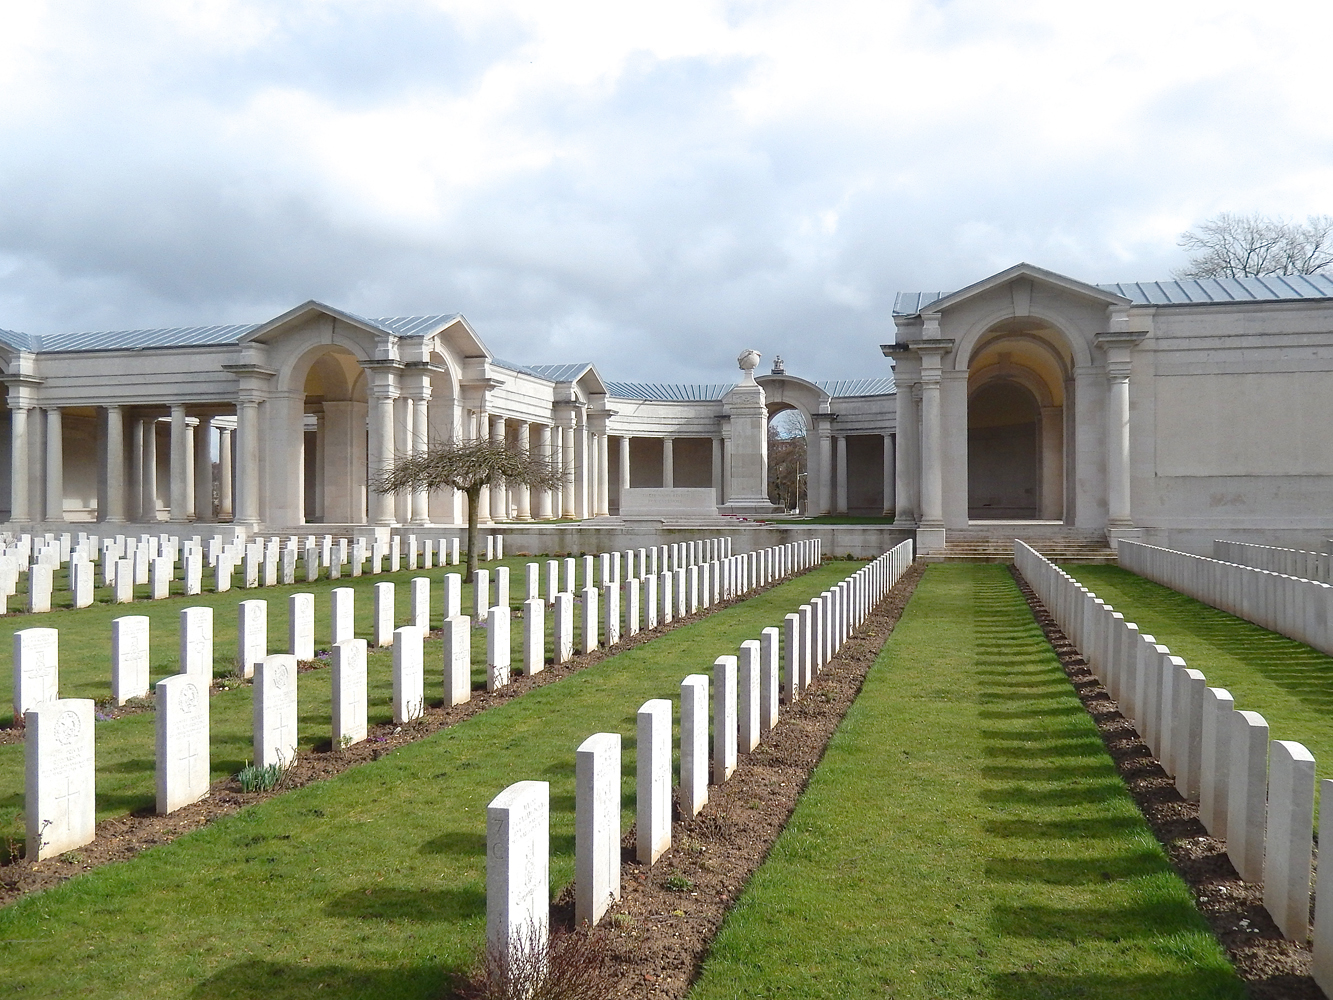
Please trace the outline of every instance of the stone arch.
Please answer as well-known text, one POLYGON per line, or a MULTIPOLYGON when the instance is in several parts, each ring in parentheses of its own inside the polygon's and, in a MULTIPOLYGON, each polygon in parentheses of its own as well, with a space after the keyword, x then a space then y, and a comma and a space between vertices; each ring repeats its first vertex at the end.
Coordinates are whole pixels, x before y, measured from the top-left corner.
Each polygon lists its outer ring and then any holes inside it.
POLYGON ((304 523, 360 524, 366 521, 367 378, 359 357, 345 345, 325 342, 306 349, 287 370, 292 383, 293 417, 300 420, 301 454, 300 482, 304 523))
POLYGON ((833 498, 827 484, 831 477, 831 464, 832 452, 828 426, 831 410, 831 397, 816 384, 805 379, 783 373, 756 376, 756 382, 764 389, 766 409, 769 419, 786 410, 796 410, 805 424, 805 500, 802 513, 819 513, 831 510, 833 498), (824 474, 825 465, 829 466, 828 475, 824 474))
POLYGON ((1079 363, 1078 340, 1038 316, 1008 317, 995 321, 983 329, 968 331, 966 352, 956 352, 967 371, 968 519, 1064 520, 1066 514, 1065 487, 1072 431, 1068 401, 1074 367, 1079 363))

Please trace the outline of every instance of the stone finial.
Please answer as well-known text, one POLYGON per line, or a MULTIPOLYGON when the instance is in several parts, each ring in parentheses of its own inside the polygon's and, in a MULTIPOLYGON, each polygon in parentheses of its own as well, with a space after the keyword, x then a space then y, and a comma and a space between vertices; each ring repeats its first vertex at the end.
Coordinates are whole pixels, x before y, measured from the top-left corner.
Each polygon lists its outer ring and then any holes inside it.
POLYGON ((779 356, 775 356, 770 374, 777 375, 785 374, 785 366, 783 360, 780 355, 779 356))
POLYGON ((744 375, 744 383, 749 384, 754 382, 754 371, 757 367, 761 357, 760 353, 754 350, 745 350, 738 357, 738 364, 744 375))

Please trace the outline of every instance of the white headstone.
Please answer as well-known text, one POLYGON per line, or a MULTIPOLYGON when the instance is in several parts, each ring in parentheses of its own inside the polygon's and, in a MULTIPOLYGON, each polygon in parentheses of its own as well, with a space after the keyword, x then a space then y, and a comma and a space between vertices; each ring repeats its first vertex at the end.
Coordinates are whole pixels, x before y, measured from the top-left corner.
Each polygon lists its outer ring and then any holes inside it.
POLYGON ((568 662, 573 657, 574 643, 574 635, 573 594, 569 592, 562 592, 556 595, 554 614, 553 662, 558 665, 568 662))
POLYGON ((516 964, 524 957, 545 956, 549 932, 549 783, 537 781, 521 781, 506 788, 489 803, 487 809, 487 946, 492 953, 506 956, 510 963, 516 964))
POLYGON ((474 576, 473 599, 473 616, 480 619, 484 619, 491 605, 489 600, 490 586, 490 575, 488 570, 477 569, 474 576))
POLYGON ((509 607, 496 605, 489 610, 487 617, 487 691, 495 691, 508 685, 510 681, 511 651, 511 617, 509 607))
POLYGON ((238 609, 238 675, 244 678, 252 678, 258 665, 268 654, 267 609, 267 600, 252 599, 240 602, 238 609))
POLYGON ((599 636, 599 625, 598 592, 596 587, 586 587, 581 591, 582 605, 582 622, 580 652, 586 654, 597 648, 599 636))
POLYGON ((192 675, 179 674, 159 681, 156 686, 156 812, 166 814, 199 800, 208 793, 210 782, 210 718, 208 688, 192 675))
POLYGON ((26 730, 24 739, 25 775, 26 856, 32 862, 54 857, 91 842, 95 836, 95 777, 94 702, 90 699, 48 700, 29 709, 24 716, 26 730))
POLYGON ((450 572, 443 577, 443 617, 447 619, 461 616, 462 598, 462 578, 460 574, 450 572))
POLYGON ((734 772, 737 765, 737 656, 722 656, 715 659, 713 675, 714 693, 714 711, 713 782, 720 785, 726 782, 734 772))
POLYGON ((696 816, 708 800, 708 739, 709 733, 708 688, 708 676, 695 674, 686 677, 681 683, 680 769, 681 810, 688 817, 696 816))
POLYGON ((399 724, 420 718, 424 713, 424 669, 423 630, 415 626, 404 626, 394 631, 393 654, 393 703, 394 721, 399 724))
POLYGON ((780 689, 779 650, 780 641, 779 630, 775 627, 767 627, 761 631, 760 674, 760 734, 769 732, 775 726, 779 716, 780 689))
POLYGON ((417 577, 410 580, 410 610, 411 624, 425 631, 430 631, 430 621, 431 581, 424 577, 417 577))
POLYGON ((149 649, 150 619, 146 616, 126 616, 112 620, 112 698, 115 705, 123 705, 133 698, 146 696, 149 690, 150 674, 150 653, 149 649))
POLYGON ((741 643, 737 663, 737 682, 738 698, 737 721, 737 750, 742 753, 751 753, 759 743, 760 737, 761 672, 761 649, 759 640, 747 640, 741 643))
POLYGON ((627 637, 637 635, 641 629, 641 600, 643 581, 635 577, 630 577, 623 583, 625 618, 625 629, 627 637))
POLYGON ((341 749, 367 738, 367 644, 365 639, 352 639, 334 645, 331 650, 332 668, 332 740, 334 748, 341 749))
POLYGON ((510 572, 508 567, 499 566, 494 569, 494 589, 495 597, 493 606, 511 607, 510 596, 510 572))
POLYGON ((207 687, 212 685, 213 671, 213 607, 195 607, 183 609, 180 613, 180 649, 179 672, 197 675, 207 687))
POLYGON ((380 648, 392 643, 393 639, 395 615, 395 585, 391 582, 382 582, 374 584, 374 619, 372 633, 373 644, 380 648))
POLYGON ((602 597, 605 605, 604 618, 604 638, 605 644, 608 648, 617 645, 620 641, 621 620, 620 605, 620 586, 613 581, 603 587, 602 597))
POLYGON ((1265 907, 1284 936, 1303 945, 1308 937, 1313 846, 1312 836, 1314 816, 1315 762, 1313 755, 1300 743, 1274 740, 1270 745, 1267 815, 1263 869, 1263 898, 1265 907))
POLYGON ((296 593, 289 596, 289 652, 300 661, 309 661, 315 658, 315 596, 310 593, 296 593))
POLYGON ((525 600, 523 607, 523 672, 530 677, 543 669, 545 660, 545 603, 539 596, 525 600))
POLYGON ((69 568, 73 603, 74 608, 90 607, 94 600, 94 594, 96 570, 94 564, 86 558, 78 557, 72 560, 69 568))
POLYGON ((30 566, 28 584, 29 588, 27 608, 30 613, 42 613, 51 611, 51 601, 53 586, 53 569, 48 565, 34 563, 30 566))
POLYGON ((28 710, 41 703, 58 700, 59 632, 53 628, 30 628, 14 632, 12 640, 13 684, 13 708, 15 724, 20 722, 28 710))
POLYGON ((444 679, 444 704, 446 708, 469 701, 471 696, 471 621, 468 617, 454 616, 445 619, 442 630, 444 679))
POLYGON ((297 686, 298 670, 296 658, 287 653, 267 656, 256 670, 253 695, 253 747, 256 766, 290 765, 296 756, 298 736, 298 707, 297 686))
POLYGON ((671 844, 671 825, 672 705, 668 699, 654 699, 644 703, 637 714, 636 857, 641 864, 652 865, 671 844))
POLYGON ((540 565, 535 562, 527 562, 525 566, 525 600, 531 600, 540 597, 540 565))
MULTIPOLYGON (((1316 878, 1314 923, 1312 933, 1312 951, 1311 974, 1326 996, 1333 995, 1333 865, 1318 865, 1316 878)), ((1333 780, 1323 779, 1319 783, 1321 809, 1319 819, 1319 844, 1333 844, 1333 780)))
POLYGON ((331 618, 331 633, 330 644, 334 645, 352 640, 355 636, 355 621, 354 617, 355 599, 355 588, 333 588, 330 596, 331 618))
POLYGON ((587 738, 576 750, 576 843, 575 918, 577 923, 595 926, 601 919, 610 903, 620 898, 621 736, 617 733, 599 733, 587 738))
POLYGON ((1252 711, 1237 711, 1232 714, 1232 737, 1229 761, 1230 780, 1227 828, 1227 854, 1242 879, 1258 884, 1263 878, 1264 841, 1266 818, 1268 727, 1262 716, 1252 711))

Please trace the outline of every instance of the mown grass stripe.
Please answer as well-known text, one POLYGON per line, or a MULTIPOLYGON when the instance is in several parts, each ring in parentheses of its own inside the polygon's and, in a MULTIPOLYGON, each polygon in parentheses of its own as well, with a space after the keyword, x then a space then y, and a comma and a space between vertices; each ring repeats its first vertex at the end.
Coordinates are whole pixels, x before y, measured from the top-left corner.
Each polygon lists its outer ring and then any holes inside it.
POLYGON ((449 973, 469 965, 484 936, 485 805, 512 781, 533 778, 552 782, 552 885, 557 889, 572 879, 574 755, 578 743, 596 731, 620 732, 624 738, 623 823, 632 821, 636 710, 649 697, 675 698, 682 676, 698 671, 861 565, 832 561, 795 580, 505 704, 333 779, 293 791, 120 865, 111 865, 0 910, 0 996, 243 997, 374 996, 378 999, 439 997, 449 973))
POLYGON ((768 860, 752 880, 716 940, 692 996, 704 1000, 739 997, 1047 998, 1230 998, 1246 993, 1116 774, 1096 732, 1004 566, 933 566, 926 574, 768 860))

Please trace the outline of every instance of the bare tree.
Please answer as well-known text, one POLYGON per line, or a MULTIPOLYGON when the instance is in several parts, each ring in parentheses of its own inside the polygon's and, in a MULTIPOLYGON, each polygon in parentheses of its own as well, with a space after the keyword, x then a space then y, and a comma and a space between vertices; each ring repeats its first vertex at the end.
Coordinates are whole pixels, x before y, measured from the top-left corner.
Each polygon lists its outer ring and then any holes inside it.
POLYGON ((1181 234, 1178 245, 1192 254, 1189 266, 1173 272, 1176 278, 1208 278, 1320 273, 1333 265, 1333 215, 1309 216, 1304 224, 1254 213, 1244 214, 1224 212, 1181 234))
POLYGON ((473 580, 477 564, 477 527, 480 496, 483 489, 493 485, 524 486, 535 489, 557 489, 564 481, 560 471, 548 461, 530 454, 509 450, 502 444, 484 440, 446 442, 431 446, 427 451, 401 460, 377 478, 370 486, 376 493, 429 492, 443 488, 455 489, 466 494, 468 502, 466 581, 473 580))

